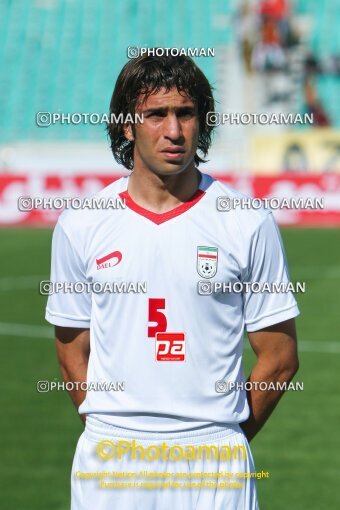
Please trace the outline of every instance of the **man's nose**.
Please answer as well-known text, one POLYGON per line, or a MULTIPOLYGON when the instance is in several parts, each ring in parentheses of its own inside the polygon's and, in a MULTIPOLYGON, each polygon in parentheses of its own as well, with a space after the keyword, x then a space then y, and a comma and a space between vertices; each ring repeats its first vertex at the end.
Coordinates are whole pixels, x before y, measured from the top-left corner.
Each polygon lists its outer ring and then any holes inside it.
POLYGON ((176 115, 174 114, 170 114, 166 117, 164 125, 164 136, 172 140, 177 140, 180 138, 182 134, 182 130, 181 125, 176 115))

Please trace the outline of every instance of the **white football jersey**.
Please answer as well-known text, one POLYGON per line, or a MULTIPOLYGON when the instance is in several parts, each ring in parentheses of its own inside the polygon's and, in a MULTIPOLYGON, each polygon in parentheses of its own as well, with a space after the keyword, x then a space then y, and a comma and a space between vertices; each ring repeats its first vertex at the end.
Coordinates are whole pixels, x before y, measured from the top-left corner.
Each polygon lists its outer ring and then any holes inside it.
POLYGON ((271 212, 264 209, 234 209, 222 212, 217 209, 217 197, 241 198, 245 196, 206 174, 202 174, 200 187, 192 199, 168 212, 159 214, 148 211, 134 202, 127 192, 129 177, 123 177, 103 189, 96 196, 126 199, 126 208, 67 210, 62 213, 54 230, 52 248, 51 282, 87 282, 102 286, 100 291, 79 293, 59 292, 49 296, 46 311, 46 320, 53 324, 65 327, 90 328, 91 350, 87 375, 87 383, 122 383, 123 391, 87 391, 86 399, 79 408, 80 413, 92 413, 98 418, 114 425, 138 430, 155 431, 173 431, 191 429, 218 423, 236 423, 245 421, 250 416, 245 390, 221 391, 217 381, 244 382, 242 361, 244 329, 253 332, 296 316, 300 313, 292 292, 252 292, 249 288, 241 292, 225 291, 219 284, 242 282, 289 282, 285 256, 279 232, 271 212), (108 281, 111 291, 103 290, 108 281))

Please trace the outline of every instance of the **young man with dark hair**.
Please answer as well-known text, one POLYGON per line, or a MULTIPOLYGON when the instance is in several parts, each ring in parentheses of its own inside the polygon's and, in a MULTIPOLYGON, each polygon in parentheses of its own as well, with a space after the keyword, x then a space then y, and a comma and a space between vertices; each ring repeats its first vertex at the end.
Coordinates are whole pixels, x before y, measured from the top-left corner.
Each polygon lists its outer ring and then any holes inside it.
POLYGON ((293 294, 285 292, 271 293, 218 291, 214 283, 289 282, 283 245, 271 211, 240 208, 221 213, 216 205, 220 195, 231 200, 245 196, 198 170, 208 150, 211 142, 212 128, 206 123, 206 114, 215 108, 209 81, 188 57, 141 57, 128 62, 119 75, 111 101, 110 112, 117 114, 139 113, 143 118, 143 123, 109 124, 108 129, 114 158, 133 172, 103 189, 98 196, 126 199, 126 209, 64 211, 54 230, 51 281, 147 282, 147 293, 114 293, 56 294, 49 297, 45 319, 56 326, 57 352, 64 380, 91 383, 123 380, 126 391, 72 391, 71 396, 86 426, 78 442, 72 469, 72 509, 182 510, 253 510, 258 508, 254 478, 249 475, 255 470, 248 442, 264 424, 282 395, 282 390, 260 391, 256 385, 247 391, 241 387, 245 381, 242 363, 244 327, 257 359, 249 377, 250 382, 289 382, 295 374, 298 364, 294 318, 299 313, 293 294), (100 472, 107 472, 101 483, 100 472), (240 385, 232 389, 228 383, 240 385))

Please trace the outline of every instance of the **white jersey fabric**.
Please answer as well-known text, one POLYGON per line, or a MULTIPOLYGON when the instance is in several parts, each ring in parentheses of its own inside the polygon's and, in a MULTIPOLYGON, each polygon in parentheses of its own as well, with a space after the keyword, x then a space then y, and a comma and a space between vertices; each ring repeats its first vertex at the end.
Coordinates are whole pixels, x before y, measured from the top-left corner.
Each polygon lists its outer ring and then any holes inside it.
POLYGON ((218 197, 240 198, 246 196, 205 174, 201 174, 200 187, 192 199, 170 211, 162 214, 153 213, 137 205, 127 193, 129 177, 120 178, 99 192, 96 196, 126 199, 126 208, 66 210, 61 215, 53 233, 51 282, 146 282, 147 291, 143 293, 56 293, 48 297, 46 320, 53 324, 65 327, 90 328, 91 350, 87 375, 87 382, 124 382, 125 391, 89 391, 78 412, 93 415, 111 425, 145 431, 178 431, 219 424, 230 424, 244 422, 250 414, 244 389, 218 393, 215 386, 217 381, 241 382, 245 380, 242 363, 244 329, 253 332, 297 316, 299 312, 293 293, 243 292, 207 292, 207 282, 288 282, 289 278, 280 234, 270 210, 237 208, 222 213, 216 206, 218 197), (198 294, 198 285, 202 286, 205 295, 198 294))

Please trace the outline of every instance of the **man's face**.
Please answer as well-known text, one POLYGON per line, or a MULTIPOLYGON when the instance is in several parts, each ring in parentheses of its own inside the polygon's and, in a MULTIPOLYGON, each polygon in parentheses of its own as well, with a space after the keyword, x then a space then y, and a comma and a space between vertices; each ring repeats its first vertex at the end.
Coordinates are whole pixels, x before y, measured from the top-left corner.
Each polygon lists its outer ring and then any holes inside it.
POLYGON ((130 126, 127 134, 135 141, 134 152, 134 165, 136 169, 140 165, 159 175, 171 175, 181 173, 192 164, 197 148, 199 132, 199 125, 197 108, 193 102, 183 91, 181 95, 175 87, 168 91, 163 89, 152 95, 144 102, 141 96, 136 108, 136 113, 144 116, 144 123, 135 125, 134 135, 130 126))

